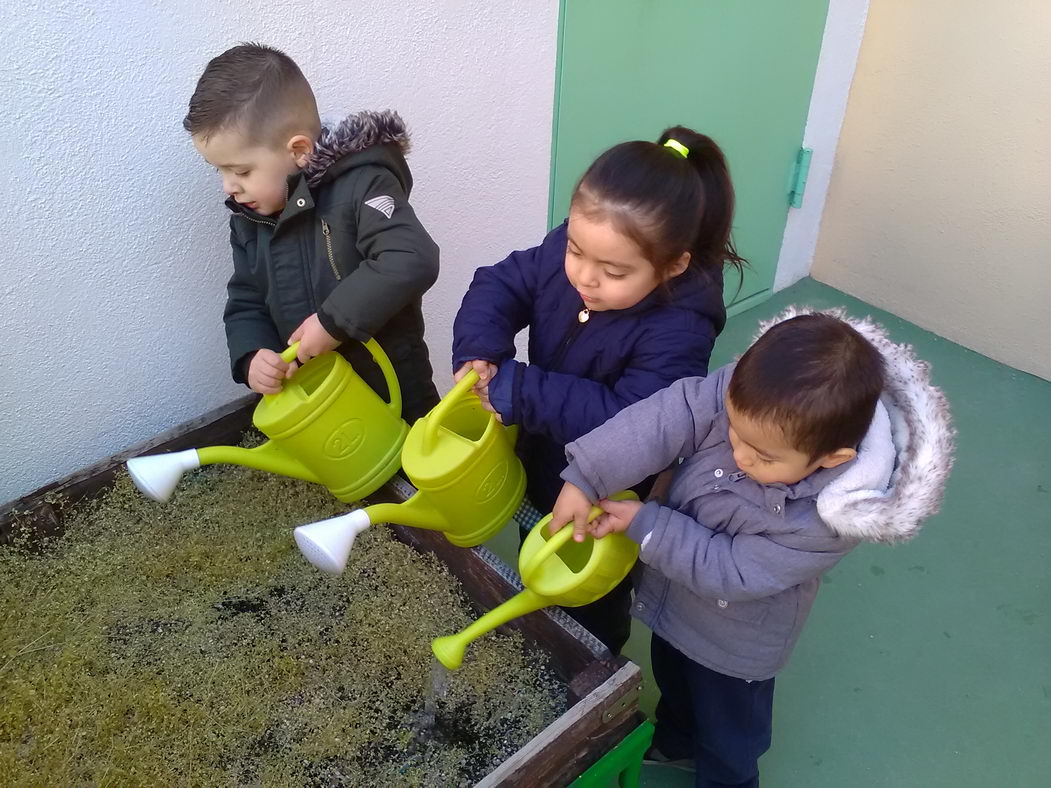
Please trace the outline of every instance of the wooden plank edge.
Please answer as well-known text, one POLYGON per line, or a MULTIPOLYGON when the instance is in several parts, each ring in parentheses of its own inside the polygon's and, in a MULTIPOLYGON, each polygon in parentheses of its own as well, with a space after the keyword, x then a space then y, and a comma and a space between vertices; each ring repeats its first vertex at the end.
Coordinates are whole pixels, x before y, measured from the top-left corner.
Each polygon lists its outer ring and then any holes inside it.
POLYGON ((50 502, 55 496, 59 496, 69 503, 74 503, 97 494, 111 483, 127 459, 147 453, 161 453, 238 440, 251 423, 251 414, 259 397, 253 394, 242 397, 177 426, 54 481, 24 496, 0 506, 0 544, 4 543, 16 518, 39 519, 45 529, 50 530, 57 524, 57 518, 50 502))
POLYGON ((616 673, 533 738, 477 784, 475 788, 493 788, 497 786, 511 786, 566 785, 600 759, 638 723, 638 700, 642 683, 641 669, 633 663, 627 662, 616 673))

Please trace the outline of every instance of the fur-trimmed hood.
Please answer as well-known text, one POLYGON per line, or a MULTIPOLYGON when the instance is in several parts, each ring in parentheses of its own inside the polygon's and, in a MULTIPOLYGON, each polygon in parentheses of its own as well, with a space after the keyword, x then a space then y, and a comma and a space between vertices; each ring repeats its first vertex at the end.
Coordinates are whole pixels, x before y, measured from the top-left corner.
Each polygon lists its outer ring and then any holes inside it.
POLYGON ((846 321, 877 348, 884 357, 886 370, 886 386, 869 431, 859 447, 858 456, 843 473, 827 485, 818 495, 817 506, 822 520, 838 534, 871 542, 892 543, 908 540, 917 533, 922 521, 938 512, 953 460, 955 431, 952 426, 949 405, 943 393, 930 383, 929 364, 916 358, 910 346, 893 343, 884 329, 869 318, 861 320, 849 317, 843 309, 823 310, 792 306, 770 321, 760 324, 759 336, 774 325, 799 315, 823 312, 846 321))
POLYGON ((311 187, 317 186, 323 181, 341 174, 348 167, 336 166, 352 154, 358 154, 370 149, 384 148, 404 165, 403 158, 410 149, 409 135, 404 121, 396 111, 364 111, 349 115, 335 127, 323 126, 311 157, 303 173, 311 187))

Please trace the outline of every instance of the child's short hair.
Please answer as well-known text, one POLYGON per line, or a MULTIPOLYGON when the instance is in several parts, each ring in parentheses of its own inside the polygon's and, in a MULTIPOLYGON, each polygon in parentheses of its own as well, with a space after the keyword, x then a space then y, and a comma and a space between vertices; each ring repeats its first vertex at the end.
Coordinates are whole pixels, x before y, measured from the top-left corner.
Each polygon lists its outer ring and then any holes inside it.
POLYGON ((734 409, 753 420, 777 425, 796 449, 810 456, 811 461, 842 448, 856 448, 869 429, 884 382, 884 360, 879 351, 849 324, 828 314, 814 313, 795 317, 773 326, 754 343, 741 358, 733 372, 728 391, 734 409))
POLYGON ((230 49, 210 61, 199 79, 183 123, 185 129, 192 135, 206 139, 214 133, 235 128, 255 141, 271 144, 281 144, 300 132, 315 139, 320 131, 320 122, 315 98, 308 82, 292 59, 278 49, 254 43, 244 43, 230 49))

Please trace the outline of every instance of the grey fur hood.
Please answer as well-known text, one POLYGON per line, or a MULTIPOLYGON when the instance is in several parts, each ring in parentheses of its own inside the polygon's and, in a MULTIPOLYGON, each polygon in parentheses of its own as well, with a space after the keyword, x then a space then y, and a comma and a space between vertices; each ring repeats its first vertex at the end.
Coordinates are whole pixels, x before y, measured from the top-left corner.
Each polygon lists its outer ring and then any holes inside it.
POLYGON ((891 543, 906 541, 914 536, 925 519, 938 511, 953 461, 955 431, 952 426, 949 405, 943 393, 930 382, 929 364, 916 358, 910 346, 893 343, 884 329, 869 318, 861 320, 849 317, 843 309, 823 310, 792 306, 772 320, 760 325, 760 335, 776 324, 797 316, 821 311, 848 322, 882 353, 886 366, 886 387, 867 435, 861 443, 856 460, 820 492, 816 505, 822 520, 837 534, 870 542, 891 543))
POLYGON ((323 181, 342 173, 348 167, 337 166, 353 154, 361 153, 370 149, 386 149, 384 153, 392 154, 404 166, 404 156, 408 153, 410 145, 408 132, 404 121, 396 111, 364 111, 349 115, 335 127, 323 126, 311 158, 303 172, 310 187, 316 187, 323 181), (396 146, 393 150, 388 146, 396 146))

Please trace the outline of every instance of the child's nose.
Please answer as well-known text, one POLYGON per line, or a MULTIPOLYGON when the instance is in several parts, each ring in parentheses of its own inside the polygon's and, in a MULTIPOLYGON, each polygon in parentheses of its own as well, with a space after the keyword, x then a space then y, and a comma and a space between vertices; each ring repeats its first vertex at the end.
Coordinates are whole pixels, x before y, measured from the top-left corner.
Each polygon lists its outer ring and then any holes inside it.
POLYGON ((735 451, 733 454, 734 460, 738 467, 741 468, 750 467, 753 463, 753 458, 749 452, 741 451, 735 451))
POLYGON ((599 279, 597 271, 593 268, 589 266, 584 266, 581 272, 580 283, 581 285, 589 287, 596 287, 599 283, 599 279))
POLYGON ((223 181, 223 191, 228 196, 233 196, 239 192, 239 188, 235 181, 224 178, 223 181))

